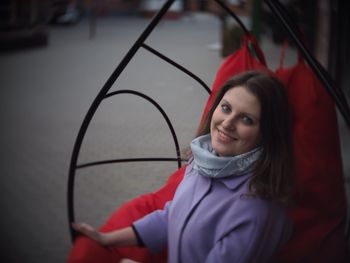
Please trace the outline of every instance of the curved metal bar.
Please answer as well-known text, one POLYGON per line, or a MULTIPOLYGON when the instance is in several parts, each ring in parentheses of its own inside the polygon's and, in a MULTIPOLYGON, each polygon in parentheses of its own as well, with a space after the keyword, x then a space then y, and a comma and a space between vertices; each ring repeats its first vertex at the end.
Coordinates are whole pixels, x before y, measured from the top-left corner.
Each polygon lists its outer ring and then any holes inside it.
POLYGON ((176 154, 178 161, 178 168, 182 167, 180 149, 177 137, 175 131, 171 122, 165 112, 157 102, 148 96, 140 92, 139 92, 132 90, 117 90, 119 91, 112 92, 106 95, 105 98, 106 99, 112 96, 120 94, 132 94, 140 97, 145 99, 156 107, 162 115, 164 119, 165 119, 170 130, 173 138, 176 150, 176 154))
POLYGON ((344 106, 345 110, 347 111, 349 116, 350 116, 350 110, 349 105, 347 101, 346 97, 342 89, 338 87, 335 83, 334 79, 333 78, 327 70, 321 65, 319 61, 316 60, 316 64, 317 63, 320 70, 332 85, 334 87, 334 91, 338 94, 338 97, 340 101, 344 106))
MULTIPOLYGON (((123 159, 118 159, 106 160, 94 162, 85 163, 77 165, 77 169, 80 169, 94 166, 101 165, 116 163, 120 163, 139 162, 177 162, 180 160, 177 158, 127 158, 123 159)), ((188 161, 187 159, 181 158, 181 161, 188 161)))
POLYGON ((320 69, 320 65, 317 61, 311 54, 304 44, 300 39, 295 31, 295 25, 290 25, 291 21, 287 21, 287 19, 283 16, 281 12, 281 8, 275 7, 275 1, 265 0, 266 4, 268 5, 275 15, 281 22, 297 45, 299 50, 313 71, 324 86, 326 90, 333 99, 344 119, 348 127, 350 127, 350 111, 347 103, 343 104, 345 99, 339 99, 339 93, 336 92, 332 84, 329 80, 325 75, 325 70, 320 69))
POLYGON ((144 43, 143 45, 142 43, 142 47, 169 63, 185 73, 194 79, 199 83, 201 84, 204 89, 209 93, 207 94, 211 94, 211 90, 210 89, 203 80, 202 80, 197 76, 179 64, 175 62, 169 58, 159 52, 151 47, 144 43))
POLYGON ((69 170, 67 193, 68 218, 69 224, 69 229, 71 236, 72 242, 75 238, 76 234, 72 227, 71 228, 71 223, 75 221, 74 212, 74 187, 75 173, 78 156, 81 148, 82 142, 88 127, 98 107, 108 91, 112 86, 117 79, 130 61, 134 56, 139 49, 141 45, 148 37, 165 14, 175 0, 168 0, 162 7, 149 24, 133 45, 118 66, 111 75, 106 82, 94 100, 87 113, 80 128, 73 148, 69 170))
POLYGON ((243 23, 235 13, 221 0, 215 0, 221 7, 233 17, 242 29, 247 36, 250 33, 248 29, 247 29, 243 23))

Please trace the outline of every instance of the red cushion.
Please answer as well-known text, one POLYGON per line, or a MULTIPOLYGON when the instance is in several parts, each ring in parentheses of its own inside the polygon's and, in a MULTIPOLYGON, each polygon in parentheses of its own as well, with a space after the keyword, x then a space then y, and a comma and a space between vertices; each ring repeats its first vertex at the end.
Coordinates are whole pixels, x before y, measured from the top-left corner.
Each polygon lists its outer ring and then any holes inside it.
POLYGON ((291 240, 284 249, 281 255, 281 262, 343 262, 345 250, 344 226, 346 214, 346 200, 345 196, 337 118, 334 104, 324 88, 309 67, 308 67, 300 57, 298 63, 293 67, 287 69, 282 67, 275 72, 286 85, 290 102, 293 121, 293 143, 296 161, 295 182, 295 195, 296 207, 290 210, 290 214, 294 222, 294 233, 291 240))

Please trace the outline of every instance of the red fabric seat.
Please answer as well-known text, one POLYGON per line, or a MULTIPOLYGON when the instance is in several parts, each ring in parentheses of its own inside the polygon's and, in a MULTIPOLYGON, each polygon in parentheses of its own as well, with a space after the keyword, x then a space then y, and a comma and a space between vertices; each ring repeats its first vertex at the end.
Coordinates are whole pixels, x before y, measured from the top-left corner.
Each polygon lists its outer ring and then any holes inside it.
POLYGON ((336 113, 333 101, 317 78, 299 55, 298 63, 290 68, 280 67, 275 73, 286 85, 291 108, 293 123, 293 143, 296 167, 295 174, 295 187, 294 187, 296 206, 289 211, 294 223, 294 234, 281 254, 281 262, 344 262, 346 245, 345 236, 346 201, 343 177, 340 143, 336 113))

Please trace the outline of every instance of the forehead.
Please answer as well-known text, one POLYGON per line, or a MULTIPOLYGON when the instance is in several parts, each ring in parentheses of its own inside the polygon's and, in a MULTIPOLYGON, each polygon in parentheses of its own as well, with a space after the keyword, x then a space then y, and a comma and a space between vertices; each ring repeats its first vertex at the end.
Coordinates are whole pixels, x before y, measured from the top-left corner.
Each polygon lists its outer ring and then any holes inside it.
POLYGON ((260 103, 257 97, 246 88, 242 86, 240 86, 232 88, 225 93, 222 99, 230 104, 232 108, 239 111, 255 115, 260 116, 260 103))

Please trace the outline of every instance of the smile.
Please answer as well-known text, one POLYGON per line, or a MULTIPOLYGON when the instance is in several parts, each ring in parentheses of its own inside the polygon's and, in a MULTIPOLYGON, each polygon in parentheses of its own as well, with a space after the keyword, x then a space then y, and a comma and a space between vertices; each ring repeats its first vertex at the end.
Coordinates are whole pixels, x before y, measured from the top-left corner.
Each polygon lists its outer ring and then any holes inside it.
POLYGON ((238 139, 234 137, 233 137, 222 131, 218 129, 217 128, 218 135, 218 139, 221 141, 226 142, 235 141, 238 139))

